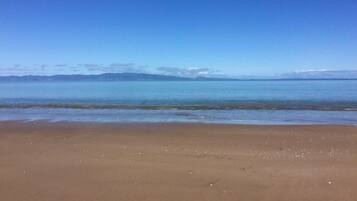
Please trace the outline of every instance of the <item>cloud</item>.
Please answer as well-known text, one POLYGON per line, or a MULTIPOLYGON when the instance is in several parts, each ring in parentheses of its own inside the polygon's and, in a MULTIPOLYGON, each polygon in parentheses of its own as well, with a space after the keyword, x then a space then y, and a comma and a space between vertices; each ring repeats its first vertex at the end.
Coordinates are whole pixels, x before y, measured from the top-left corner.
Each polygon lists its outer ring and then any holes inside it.
POLYGON ((136 65, 133 63, 113 63, 108 66, 112 67, 125 68, 129 67, 133 67, 136 65))
POLYGON ((89 63, 85 64, 44 64, 24 65, 20 64, 10 65, 0 65, 0 76, 13 75, 38 75, 73 74, 92 74, 113 73, 121 73, 125 72, 140 73, 145 73, 147 69, 146 70, 146 66, 138 65, 131 63, 118 63, 104 64, 89 63))
POLYGON ((310 70, 296 71, 294 72, 281 74, 280 77, 284 78, 303 79, 356 79, 357 77, 357 69, 355 70, 332 70, 322 69, 320 70, 310 70))
POLYGON ((179 76, 186 77, 197 77, 202 76, 207 77, 211 77, 219 75, 218 71, 207 68, 188 68, 166 67, 153 67, 141 65, 138 65, 134 63, 125 63, 115 62, 117 63, 103 64, 90 63, 74 64, 45 64, 25 65, 19 64, 8 66, 0 66, 0 75, 48 75, 71 74, 91 74, 114 73, 122 73, 126 72, 131 73, 155 73, 159 74, 179 76))
POLYGON ((144 68, 145 68, 144 66, 140 66, 133 63, 112 63, 106 68, 110 71, 122 72, 126 72, 139 73, 146 72, 144 68))
POLYGON ((102 73, 121 73, 125 72, 140 73, 145 72, 145 70, 143 66, 139 66, 134 64, 135 63, 113 63, 108 65, 104 64, 79 64, 79 66, 84 67, 88 73, 95 73, 93 74, 102 73))
POLYGON ((17 65, 7 66, 0 66, 0 75, 4 76, 11 75, 16 75, 20 76, 25 75, 44 75, 65 74, 73 74, 79 71, 75 71, 76 68, 80 69, 76 66, 65 64, 56 64, 52 65, 48 64, 39 64, 29 65, 15 64, 17 65))
POLYGON ((211 68, 186 68, 168 67, 158 67, 157 70, 163 74, 167 75, 171 75, 187 77, 197 77, 201 76, 208 77, 214 75, 218 73, 218 71, 210 69, 211 68))
POLYGON ((96 70, 101 68, 103 66, 100 64, 78 64, 77 66, 80 68, 84 68, 91 71, 92 70, 96 70))
POLYGON ((55 67, 67 67, 69 65, 65 64, 56 64, 55 67))

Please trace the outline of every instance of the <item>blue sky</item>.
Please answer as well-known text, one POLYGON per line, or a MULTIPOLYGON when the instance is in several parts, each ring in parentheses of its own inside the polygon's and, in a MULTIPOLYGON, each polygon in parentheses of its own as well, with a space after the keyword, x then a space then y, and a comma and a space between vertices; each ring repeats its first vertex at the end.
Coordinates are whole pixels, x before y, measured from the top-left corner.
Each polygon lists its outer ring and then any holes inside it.
POLYGON ((254 74, 265 75, 313 69, 323 69, 342 70, 357 69, 357 1, 302 0, 259 0, 235 1, 165 0, 159 1, 151 0, 143 1, 73 0, 0 0, 0 74, 49 74, 119 72, 125 71, 134 72, 155 72, 171 74, 218 74, 237 75, 254 74))

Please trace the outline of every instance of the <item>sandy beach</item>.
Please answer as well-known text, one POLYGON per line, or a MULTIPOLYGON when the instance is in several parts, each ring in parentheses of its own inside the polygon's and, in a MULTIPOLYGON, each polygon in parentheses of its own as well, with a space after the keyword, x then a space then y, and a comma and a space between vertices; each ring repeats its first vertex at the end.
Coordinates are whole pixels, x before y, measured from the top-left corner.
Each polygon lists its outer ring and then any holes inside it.
POLYGON ((357 127, 349 126, 252 126, 176 124, 87 124, 31 122, 33 123, 4 122, 0 124, 0 200, 9 201, 135 201, 143 200, 148 201, 170 200, 175 201, 223 200, 256 201, 295 201, 353 201, 357 200, 357 127))

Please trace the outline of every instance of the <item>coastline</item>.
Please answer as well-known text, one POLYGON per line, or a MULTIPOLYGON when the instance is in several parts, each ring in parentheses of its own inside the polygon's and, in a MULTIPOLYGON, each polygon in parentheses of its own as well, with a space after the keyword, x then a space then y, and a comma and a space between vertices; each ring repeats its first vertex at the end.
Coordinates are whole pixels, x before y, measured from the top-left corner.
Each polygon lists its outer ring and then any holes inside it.
POLYGON ((81 200, 290 200, 357 200, 357 192, 353 190, 357 187, 357 126, 321 125, 286 125, 276 126, 201 124, 173 123, 155 124, 132 123, 128 124, 108 123, 28 122, 10 122, 0 122, 0 199, 5 200, 25 200, 29 201, 50 200, 76 201, 81 200))
POLYGON ((120 124, 135 123, 145 124, 150 123, 186 123, 223 124, 246 125, 335 125, 357 125, 357 111, 324 111, 302 110, 178 110, 174 109, 152 110, 132 109, 128 110, 116 109, 61 109, 63 108, 51 109, 34 108, 28 109, 0 109, 0 121, 15 121, 34 122, 38 121, 57 122, 72 122, 95 123, 116 123, 120 124))

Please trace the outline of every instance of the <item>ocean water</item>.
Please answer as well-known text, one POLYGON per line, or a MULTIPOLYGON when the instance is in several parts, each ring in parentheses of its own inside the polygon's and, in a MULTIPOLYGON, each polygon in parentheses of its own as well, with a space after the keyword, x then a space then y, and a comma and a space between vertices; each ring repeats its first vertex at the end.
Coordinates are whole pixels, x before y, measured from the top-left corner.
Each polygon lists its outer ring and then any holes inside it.
POLYGON ((181 122, 204 123, 255 124, 336 124, 357 125, 357 80, 312 80, 308 81, 156 81, 118 82, 0 82, 0 121, 12 120, 31 121, 39 120, 52 121, 114 122, 132 123, 139 122, 181 122))

